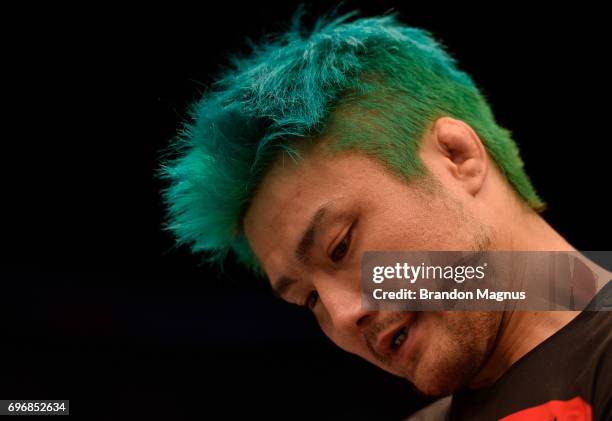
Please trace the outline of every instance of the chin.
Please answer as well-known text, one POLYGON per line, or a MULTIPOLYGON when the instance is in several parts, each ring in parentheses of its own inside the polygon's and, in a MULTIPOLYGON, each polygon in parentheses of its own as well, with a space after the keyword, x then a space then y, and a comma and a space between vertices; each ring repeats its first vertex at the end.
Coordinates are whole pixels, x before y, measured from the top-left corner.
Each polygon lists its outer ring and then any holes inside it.
POLYGON ((491 351, 501 316, 497 313, 473 312, 467 313, 432 314, 424 322, 424 340, 417 355, 414 366, 406 373, 410 373, 409 380, 420 393, 427 396, 436 397, 447 396, 468 385, 475 377, 481 369, 491 351))
POLYGON ((412 381, 413 386, 420 395, 429 398, 442 397, 450 395, 461 388, 465 383, 446 378, 437 378, 433 375, 427 379, 419 379, 412 381))
POLYGON ((440 397, 449 395, 468 385, 477 374, 486 358, 486 350, 474 347, 447 347, 439 346, 425 352, 414 368, 410 381, 421 394, 430 397, 440 397))

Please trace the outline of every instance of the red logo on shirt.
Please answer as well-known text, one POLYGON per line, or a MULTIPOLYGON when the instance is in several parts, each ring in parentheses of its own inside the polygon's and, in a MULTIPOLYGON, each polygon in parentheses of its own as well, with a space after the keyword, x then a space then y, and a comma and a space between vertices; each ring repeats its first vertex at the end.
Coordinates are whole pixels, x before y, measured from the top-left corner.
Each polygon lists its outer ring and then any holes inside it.
POLYGON ((553 400, 537 406, 522 410, 501 419, 500 421, 537 421, 541 420, 552 421, 592 421, 592 407, 580 397, 576 397, 567 401, 553 400))

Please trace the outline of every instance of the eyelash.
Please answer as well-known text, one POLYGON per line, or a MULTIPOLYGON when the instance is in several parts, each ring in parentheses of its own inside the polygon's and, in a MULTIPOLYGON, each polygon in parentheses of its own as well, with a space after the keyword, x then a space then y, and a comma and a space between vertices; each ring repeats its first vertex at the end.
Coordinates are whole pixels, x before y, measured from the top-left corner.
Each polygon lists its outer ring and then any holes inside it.
POLYGON ((305 308, 306 307, 312 310, 318 301, 318 293, 314 290, 308 294, 305 304, 305 308))
POLYGON ((332 262, 337 263, 345 257, 348 252, 348 251, 350 244, 351 237, 352 231, 352 227, 349 229, 344 237, 340 243, 335 247, 330 256, 330 258, 332 262), (340 257, 336 256, 337 251, 340 250, 342 245, 344 245, 344 248, 343 253, 340 257))
MULTIPOLYGON (((339 262, 348 252, 350 244, 352 227, 351 226, 342 240, 334 249, 331 254, 330 259, 335 263, 339 262), (344 245, 344 251, 342 255, 338 257, 335 256, 337 250, 340 250, 342 245, 344 245)), ((318 301, 319 297, 317 291, 313 290, 308 295, 305 302, 304 306, 312 310, 318 301)))

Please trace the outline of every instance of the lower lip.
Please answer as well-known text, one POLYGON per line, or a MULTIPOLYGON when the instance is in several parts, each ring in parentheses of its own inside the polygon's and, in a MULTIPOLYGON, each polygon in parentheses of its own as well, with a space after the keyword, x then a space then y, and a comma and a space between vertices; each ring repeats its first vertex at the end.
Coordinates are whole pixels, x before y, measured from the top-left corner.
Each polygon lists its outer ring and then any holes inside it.
POLYGON ((415 349, 415 343, 417 339, 417 334, 418 330, 417 324, 417 320, 413 320, 408 329, 406 338, 396 351, 396 355, 401 362, 405 364, 410 362, 412 360, 415 349))

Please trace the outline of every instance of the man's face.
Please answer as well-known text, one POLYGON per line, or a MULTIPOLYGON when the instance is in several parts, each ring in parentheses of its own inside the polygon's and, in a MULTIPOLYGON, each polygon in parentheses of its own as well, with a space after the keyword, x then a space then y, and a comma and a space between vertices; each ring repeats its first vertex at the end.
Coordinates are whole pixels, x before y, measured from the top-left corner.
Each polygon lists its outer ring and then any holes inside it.
POLYGON ((305 159, 296 163, 287 157, 278 159, 264 179, 251 203, 244 220, 246 236, 269 278, 273 288, 288 302, 310 307, 326 335, 341 348, 362 357, 383 369, 410 380, 423 394, 445 395, 468 383, 483 364, 491 349, 501 317, 495 313, 441 312, 374 312, 362 310, 360 284, 360 259, 363 252, 370 250, 406 251, 415 250, 470 250, 486 248, 494 238, 443 183, 435 192, 428 192, 393 175, 378 161, 355 151, 328 154, 324 146, 319 145, 302 151, 305 159))

